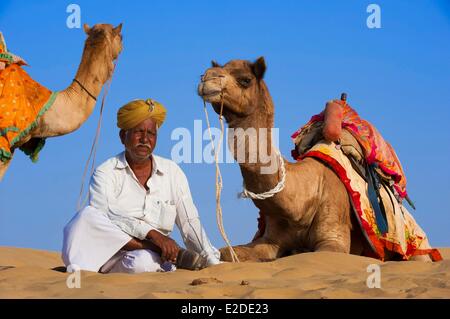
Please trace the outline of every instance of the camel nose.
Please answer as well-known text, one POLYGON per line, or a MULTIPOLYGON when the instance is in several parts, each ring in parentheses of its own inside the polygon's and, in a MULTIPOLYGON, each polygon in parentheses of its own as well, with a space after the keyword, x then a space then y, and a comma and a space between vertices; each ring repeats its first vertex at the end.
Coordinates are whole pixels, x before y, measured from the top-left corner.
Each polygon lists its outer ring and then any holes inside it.
POLYGON ((198 86, 197 91, 198 94, 203 97, 207 96, 211 96, 215 94, 219 93, 223 90, 224 84, 226 80, 225 72, 220 68, 214 67, 207 70, 201 77, 201 81, 198 86))
POLYGON ((207 70, 201 77, 201 81, 204 82, 215 79, 220 78, 224 78, 225 76, 223 73, 222 69, 217 67, 215 67, 207 70))

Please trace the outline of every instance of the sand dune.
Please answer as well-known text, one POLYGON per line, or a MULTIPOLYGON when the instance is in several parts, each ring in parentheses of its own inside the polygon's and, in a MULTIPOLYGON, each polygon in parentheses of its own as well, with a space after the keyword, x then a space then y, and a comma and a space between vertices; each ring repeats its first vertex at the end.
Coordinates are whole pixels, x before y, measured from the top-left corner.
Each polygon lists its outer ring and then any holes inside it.
POLYGON ((7 247, 0 247, 0 298, 450 298, 450 248, 440 249, 445 260, 437 263, 407 262, 389 262, 383 263, 374 259, 336 253, 307 253, 283 258, 273 262, 261 263, 222 264, 196 272, 181 270, 171 273, 151 273, 135 275, 119 274, 104 275, 90 272, 82 272, 80 278, 81 287, 69 289, 66 282, 69 275, 53 269, 63 265, 58 253, 45 251, 7 247), (378 264, 381 270, 381 288, 368 288, 366 282, 369 275, 366 268, 371 264, 378 264))

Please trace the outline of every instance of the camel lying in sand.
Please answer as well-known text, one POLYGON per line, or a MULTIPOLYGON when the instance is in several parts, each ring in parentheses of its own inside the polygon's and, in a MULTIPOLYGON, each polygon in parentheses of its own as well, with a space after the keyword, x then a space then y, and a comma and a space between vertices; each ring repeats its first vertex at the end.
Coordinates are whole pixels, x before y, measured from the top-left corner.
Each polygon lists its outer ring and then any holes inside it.
MULTIPOLYGON (((239 161, 241 171, 246 189, 254 193, 263 193, 277 185, 283 177, 283 173, 280 169, 282 160, 285 167, 285 187, 273 196, 265 199, 251 199, 263 214, 265 223, 265 232, 248 244, 233 247, 240 261, 262 261, 271 260, 288 255, 295 251, 328 251, 361 255, 368 245, 359 226, 355 222, 346 188, 336 174, 328 167, 314 158, 306 158, 299 162, 291 163, 282 158, 278 151, 273 145, 271 131, 274 120, 274 106, 267 87, 263 79, 266 68, 264 59, 260 58, 255 62, 233 60, 223 66, 214 63, 204 74, 198 88, 198 94, 206 101, 211 103, 216 113, 222 113, 230 128, 246 130, 252 128, 256 129, 257 139, 264 139, 266 143, 258 144, 256 154, 261 154, 260 148, 271 157, 271 163, 278 163, 278 169, 268 175, 260 172, 268 165, 261 162, 259 155, 256 162, 249 161, 248 140, 245 149, 245 161, 239 161), (261 129, 266 129, 267 133, 261 136, 261 129)), ((231 150, 235 157, 239 153, 237 137, 228 137, 232 142, 231 150)), ((230 251, 224 247, 221 251, 223 260, 232 261, 230 251)), ((414 256, 418 259, 429 260, 428 256, 414 256)), ((387 253, 384 259, 396 258, 387 253)))

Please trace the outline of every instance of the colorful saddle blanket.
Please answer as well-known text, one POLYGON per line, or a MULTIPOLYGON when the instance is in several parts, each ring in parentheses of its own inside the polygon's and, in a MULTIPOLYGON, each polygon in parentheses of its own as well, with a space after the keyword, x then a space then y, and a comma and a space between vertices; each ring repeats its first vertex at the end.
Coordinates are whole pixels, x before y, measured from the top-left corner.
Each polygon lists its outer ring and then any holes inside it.
MULTIPOLYGON (((6 66, 6 68, 0 71, 0 160, 6 162, 10 160, 12 156, 12 152, 21 140, 28 135, 31 130, 35 128, 40 117, 48 110, 55 100, 57 93, 49 90, 33 80, 17 63, 13 63, 6 66)), ((30 156, 33 161, 37 161, 37 156, 44 143, 44 138, 37 143, 32 143, 32 149, 21 148, 30 156)))
POLYGON ((335 143, 329 143, 319 142, 303 155, 298 158, 299 161, 306 157, 313 157, 329 165, 344 184, 348 193, 358 221, 362 231, 370 246, 372 251, 365 254, 368 256, 384 260, 387 252, 397 253, 403 260, 407 260, 413 256, 428 254, 433 261, 443 260, 438 250, 431 247, 425 233, 416 222, 413 217, 403 205, 396 200, 391 190, 387 187, 382 187, 380 191, 382 199, 385 204, 388 229, 388 233, 382 234, 378 228, 375 217, 375 213, 371 205, 368 195, 368 186, 365 180, 354 169, 349 159, 335 143))
MULTIPOLYGON (((360 118, 357 112, 350 107, 349 105, 342 101, 334 101, 341 104, 343 111, 342 127, 350 132, 360 144, 363 149, 365 159, 369 165, 376 164, 381 171, 391 177, 394 182, 394 187, 399 196, 404 199, 407 195, 406 186, 406 178, 401 164, 392 146, 386 141, 372 124, 365 120, 360 118)), ((309 122, 298 130, 292 136, 296 145, 312 127, 316 124, 324 121, 324 112, 313 116, 309 122)), ((295 160, 301 155, 295 149, 292 153, 295 160)))

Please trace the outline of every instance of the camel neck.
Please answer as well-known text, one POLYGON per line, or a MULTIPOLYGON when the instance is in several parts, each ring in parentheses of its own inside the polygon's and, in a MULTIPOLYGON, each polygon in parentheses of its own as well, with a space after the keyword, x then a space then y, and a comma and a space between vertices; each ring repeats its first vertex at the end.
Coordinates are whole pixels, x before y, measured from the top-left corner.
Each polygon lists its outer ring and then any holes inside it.
POLYGON ((239 165, 244 179, 245 187, 250 191, 254 193, 262 193, 267 191, 277 185, 281 178, 280 165, 280 160, 276 148, 272 142, 273 114, 266 112, 256 112, 246 117, 231 121, 230 126, 228 140, 230 149, 239 165))
POLYGON ((103 85, 107 80, 110 74, 109 70, 112 66, 111 58, 109 53, 110 49, 106 46, 92 48, 85 46, 81 62, 75 77, 86 88, 87 92, 83 89, 81 90, 83 95, 89 95, 89 92, 96 97, 99 95, 103 85))
MULTIPOLYGON (((92 113, 96 104, 96 100, 92 98, 90 94, 98 98, 103 85, 111 74, 113 68, 114 48, 114 42, 110 42, 106 34, 104 39, 101 37, 94 38, 89 36, 85 43, 81 61, 75 77, 82 85, 80 85, 74 81, 66 88, 58 92, 56 98, 51 106, 40 119, 39 125, 33 130, 32 135, 35 137, 47 137, 64 135, 72 132, 78 129, 87 119, 92 113)), ((117 56, 120 52, 120 43, 117 42, 117 56)))

